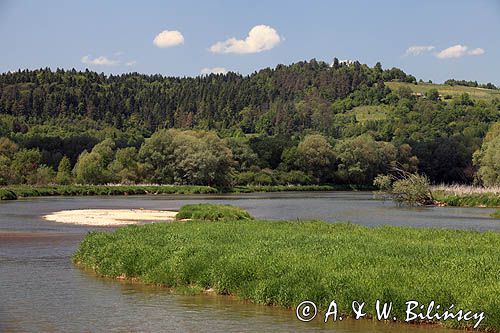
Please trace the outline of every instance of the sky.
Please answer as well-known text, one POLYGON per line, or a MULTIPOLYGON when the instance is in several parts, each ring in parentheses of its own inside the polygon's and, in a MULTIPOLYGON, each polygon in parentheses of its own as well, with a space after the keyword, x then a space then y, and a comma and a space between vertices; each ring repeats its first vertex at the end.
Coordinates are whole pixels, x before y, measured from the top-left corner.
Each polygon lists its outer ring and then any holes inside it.
POLYGON ((295 1, 226 0, 184 1, 57 1, 0 0, 0 72, 47 67, 83 70, 87 68, 98 72, 111 73, 135 72, 173 76, 194 76, 207 73, 232 71, 249 74, 260 69, 314 58, 329 62, 335 57, 341 60, 357 60, 372 66, 379 60, 384 68, 398 67, 420 79, 441 82, 450 78, 472 80, 500 85, 500 0, 393 0, 295 1))

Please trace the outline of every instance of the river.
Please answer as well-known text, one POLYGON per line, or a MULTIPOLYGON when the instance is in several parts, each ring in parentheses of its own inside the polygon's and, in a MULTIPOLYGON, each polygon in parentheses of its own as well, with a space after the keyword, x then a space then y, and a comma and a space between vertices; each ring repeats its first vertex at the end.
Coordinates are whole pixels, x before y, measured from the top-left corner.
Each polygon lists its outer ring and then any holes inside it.
POLYGON ((380 323, 368 320, 344 320, 325 324, 318 320, 307 323, 298 322, 292 310, 252 304, 232 298, 212 295, 190 296, 175 295, 162 288, 150 287, 98 278, 73 266, 70 257, 87 232, 97 228, 61 224, 45 221, 40 216, 59 210, 93 208, 139 208, 172 210, 188 203, 204 202, 233 204, 246 209, 257 218, 278 219, 320 219, 328 221, 347 221, 373 226, 382 224, 500 231, 500 222, 487 216, 494 210, 463 208, 409 208, 397 207, 392 203, 372 199, 371 193, 355 192, 287 192, 250 194, 98 197, 58 197, 25 199, 0 203, 0 332, 258 332, 315 332, 319 331, 338 332, 432 332, 437 333, 454 331, 436 327, 380 323))

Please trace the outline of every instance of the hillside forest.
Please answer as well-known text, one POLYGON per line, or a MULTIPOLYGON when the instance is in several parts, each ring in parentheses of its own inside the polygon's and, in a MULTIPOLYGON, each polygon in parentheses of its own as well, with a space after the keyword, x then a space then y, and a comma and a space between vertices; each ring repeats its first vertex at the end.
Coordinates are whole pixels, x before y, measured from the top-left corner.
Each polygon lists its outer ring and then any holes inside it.
MULTIPOLYGON (((380 63, 372 67, 360 63, 342 64, 336 58, 332 64, 313 60, 263 69, 246 76, 234 73, 205 75, 196 77, 170 77, 135 73, 111 75, 89 71, 38 69, 0 74, 0 185, 23 184, 96 184, 119 183, 191 184, 224 187, 237 185, 326 184, 371 185, 376 175, 404 171, 425 174, 432 183, 451 183, 500 185, 500 101, 497 97, 477 99, 466 92, 454 95, 442 95, 438 87, 421 94, 411 89, 419 85, 416 78, 396 68, 384 69, 380 63), (397 90, 388 86, 399 81, 397 90)), ((498 92, 497 86, 468 81, 448 80, 447 85, 498 92)))

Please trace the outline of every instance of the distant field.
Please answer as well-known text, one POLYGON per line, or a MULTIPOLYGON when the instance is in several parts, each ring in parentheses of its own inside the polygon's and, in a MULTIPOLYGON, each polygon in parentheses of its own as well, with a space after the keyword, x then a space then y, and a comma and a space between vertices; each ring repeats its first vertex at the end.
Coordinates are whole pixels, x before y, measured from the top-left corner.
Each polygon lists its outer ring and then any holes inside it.
POLYGON ((500 90, 493 90, 489 89, 479 88, 460 86, 452 86, 440 84, 420 83, 416 85, 411 83, 395 82, 388 82, 384 83, 392 90, 396 90, 404 86, 410 88, 413 92, 420 93, 424 93, 432 89, 437 89, 441 95, 445 96, 446 95, 456 96, 460 95, 464 93, 468 93, 472 99, 489 101, 496 97, 500 99, 500 90))
POLYGON ((377 106, 359 106, 352 109, 352 111, 355 115, 358 122, 374 121, 381 120, 386 120, 387 116, 390 111, 390 107, 385 105, 379 105, 377 106))

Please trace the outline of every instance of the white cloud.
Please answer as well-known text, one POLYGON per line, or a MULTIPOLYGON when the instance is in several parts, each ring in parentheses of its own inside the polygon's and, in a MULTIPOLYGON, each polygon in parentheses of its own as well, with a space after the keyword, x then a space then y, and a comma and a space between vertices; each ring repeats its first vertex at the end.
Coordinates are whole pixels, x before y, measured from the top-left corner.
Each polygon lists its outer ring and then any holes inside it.
POLYGON ((217 42, 210 47, 210 51, 214 53, 234 53, 241 54, 256 53, 272 49, 281 42, 281 38, 275 29, 266 25, 257 25, 252 28, 245 39, 237 39, 233 37, 222 42, 217 42))
POLYGON ((184 38, 181 32, 175 30, 171 31, 167 30, 165 30, 156 35, 156 36, 153 41, 153 42, 157 47, 162 48, 166 48, 176 46, 182 44, 184 44, 184 38))
POLYGON ((114 59, 106 57, 107 56, 101 56, 94 58, 93 58, 89 55, 84 56, 81 58, 81 62, 88 65, 105 66, 115 66, 119 65, 132 66, 138 63, 134 60, 129 60, 125 62, 120 59, 119 55, 120 55, 124 54, 121 52, 117 52, 114 59))
POLYGON ((436 47, 428 45, 430 46, 412 46, 407 49, 405 53, 406 56, 417 56, 422 54, 428 52, 432 51, 436 47))
POLYGON ((81 62, 85 64, 92 65, 108 66, 117 65, 119 64, 119 61, 110 59, 104 56, 100 56, 96 58, 92 59, 91 56, 87 55, 81 58, 81 62))
POLYGON ((225 74, 228 72, 226 68, 221 67, 217 67, 209 68, 206 67, 206 68, 201 69, 200 73, 204 75, 213 74, 225 74))
POLYGON ((443 50, 439 52, 436 56, 441 59, 452 58, 458 58, 463 56, 466 55, 468 47, 463 45, 458 44, 453 46, 452 46, 443 50))
POLYGON ((477 48, 473 49, 469 51, 468 50, 468 54, 474 56, 483 55, 485 52, 485 50, 481 48, 477 48))
POLYGON ((467 46, 458 44, 453 46, 452 46, 443 50, 439 52, 436 56, 441 59, 453 58, 457 58, 468 55, 472 56, 476 56, 481 55, 485 53, 485 50, 481 48, 477 48, 470 50, 467 46))

